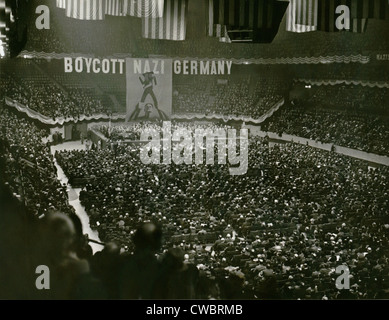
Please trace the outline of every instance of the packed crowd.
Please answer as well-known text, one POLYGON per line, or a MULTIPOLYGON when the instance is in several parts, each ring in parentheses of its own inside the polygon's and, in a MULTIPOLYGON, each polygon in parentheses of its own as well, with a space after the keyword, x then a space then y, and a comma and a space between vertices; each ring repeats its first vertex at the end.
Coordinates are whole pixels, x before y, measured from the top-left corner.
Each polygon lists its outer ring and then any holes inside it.
POLYGON ((259 80, 253 79, 229 80, 225 79, 225 82, 219 83, 212 79, 205 79, 189 85, 177 85, 175 88, 176 92, 173 96, 173 110, 177 113, 197 113, 209 115, 213 114, 233 116, 243 116, 257 119, 264 114, 279 101, 282 99, 282 93, 285 89, 285 85, 275 79, 265 79, 259 80))
POLYGON ((385 116, 388 115, 387 106, 387 102, 389 98, 389 88, 369 87, 364 87, 360 85, 354 85, 339 85, 331 86, 331 85, 316 87, 313 95, 308 101, 322 107, 328 107, 332 109, 351 111, 352 112, 365 114, 367 113, 385 116), (331 96, 331 100, 327 98, 331 96))
MULTIPOLYGON (((115 100, 125 107, 125 86, 121 86, 126 79, 119 77, 111 81, 120 87, 115 93, 110 93, 110 88, 106 91, 102 85, 104 78, 89 78, 85 82, 83 77, 72 74, 63 74, 63 65, 45 61, 37 61, 41 74, 37 74, 34 64, 27 59, 12 62, 1 76, 5 95, 19 102, 44 115, 55 119, 61 117, 67 118, 72 117, 77 119, 82 115, 90 116, 94 114, 105 114, 110 110, 115 110, 115 100), (19 74, 14 71, 24 68, 27 74, 19 74), (110 94, 115 97, 111 99, 107 98, 110 94), (99 86, 101 93, 97 93, 99 86), (55 80, 50 79, 50 75, 55 80)), ((253 73, 249 76, 238 76, 245 71, 240 69, 235 77, 218 78, 207 76, 195 76, 182 83, 180 78, 175 80, 173 84, 173 113, 197 113, 209 115, 216 114, 225 116, 250 117, 257 119, 264 114, 283 97, 289 86, 280 78, 274 78, 267 74, 263 77, 253 73)))
POLYGON ((281 134, 287 133, 323 142, 351 148, 382 155, 388 155, 389 145, 389 125, 387 107, 388 89, 364 89, 359 87, 349 88, 342 86, 329 87, 325 86, 316 90, 312 97, 295 102, 291 105, 283 107, 262 126, 262 130, 281 134))
POLYGON ((194 265, 212 281, 205 296, 222 297, 266 298, 270 297, 330 299, 341 298, 379 298, 388 296, 388 220, 387 216, 388 198, 387 188, 388 174, 387 168, 368 168, 365 163, 332 153, 292 144, 270 147, 264 139, 250 138, 249 171, 246 176, 230 176, 225 165, 208 166, 174 165, 167 166, 143 165, 139 159, 139 148, 120 145, 116 150, 65 151, 55 155, 68 176, 91 177, 79 196, 90 217, 91 226, 99 231, 102 240, 115 242, 129 251, 134 250, 129 238, 140 222, 151 221, 162 224, 165 241, 161 253, 175 245, 186 253, 185 260, 194 265), (350 291, 346 294, 335 287, 335 267, 346 264, 352 274, 350 291), (222 280, 226 277, 232 281, 227 284, 222 280))
POLYGON ((6 109, 2 107, 0 109, 0 122, 1 126, 0 137, 3 148, 3 155, 5 158, 5 171, 6 181, 12 192, 25 202, 27 206, 34 216, 40 216, 45 214, 51 209, 56 209, 67 213, 75 211, 69 206, 66 189, 57 179, 56 169, 53 163, 53 157, 50 152, 50 146, 43 140, 48 137, 48 132, 35 126, 30 122, 18 117, 6 109))
POLYGON ((90 116, 94 114, 100 114, 107 113, 107 108, 103 104, 101 100, 94 98, 95 96, 94 92, 90 89, 84 88, 69 88, 67 91, 69 95, 74 101, 76 105, 82 106, 82 114, 87 115, 85 116, 90 116))
POLYGON ((51 53, 55 52, 58 53, 63 52, 67 52, 66 45, 63 40, 61 41, 57 34, 56 30, 51 29, 47 29, 39 30, 35 28, 28 35, 28 40, 26 49, 33 51, 51 53))
POLYGON ((107 113, 106 108, 100 100, 96 99, 92 93, 87 89, 69 89, 67 92, 60 88, 54 83, 45 83, 43 86, 41 82, 31 79, 22 79, 18 81, 14 78, 2 73, 0 86, 4 89, 2 94, 16 101, 45 116, 55 119, 61 117, 68 118, 72 117, 76 119, 83 115, 89 116, 95 114, 107 113))
MULTIPOLYGON (((83 234, 80 220, 69 205, 66 187, 57 180, 53 157, 46 141, 48 132, 17 116, 0 105, 0 197, 10 215, 16 213, 8 202, 3 200, 3 183, 13 196, 21 200, 34 219, 34 228, 26 228, 28 236, 19 231, 9 238, 16 243, 13 251, 3 239, 11 233, 5 218, 0 225, 0 259, 6 262, 0 277, 0 298, 6 297, 3 284, 7 283, 11 292, 14 279, 19 278, 32 285, 31 271, 36 265, 47 264, 52 272, 52 290, 20 289, 23 297, 64 299, 69 298, 140 298, 261 299, 278 298, 301 299, 372 299, 389 298, 389 268, 388 167, 371 168, 367 163, 334 153, 294 144, 270 145, 267 139, 250 137, 248 174, 241 176, 230 176, 227 165, 144 165, 139 158, 139 146, 121 143, 112 148, 57 152, 55 156, 70 181, 80 177, 84 183, 79 199, 89 215, 91 226, 106 244, 103 251, 94 255, 83 234), (350 271, 350 290, 337 291, 335 268, 346 264, 350 271), (19 249, 18 245, 26 246, 26 251, 14 260, 9 257, 19 249), (12 270, 27 266, 31 267, 24 278, 12 270)), ((281 32, 272 46, 258 45, 236 46, 220 43, 214 38, 180 42, 141 40, 139 25, 129 29, 139 36, 134 38, 128 33, 118 38, 124 25, 113 17, 94 24, 94 31, 101 36, 93 39, 84 21, 62 18, 54 20, 51 30, 38 31, 35 27, 29 28, 27 49, 48 52, 92 52, 102 56, 116 52, 129 52, 136 56, 146 56, 151 53, 172 56, 252 57, 309 56, 335 54, 352 54, 364 48, 389 49, 388 38, 379 36, 382 24, 372 24, 376 37, 359 37, 341 32, 323 42, 323 33, 297 35, 281 32), (301 41, 301 37, 310 37, 310 41, 301 41)), ((308 101, 296 101, 271 118, 261 129, 280 133, 284 132, 388 156, 389 133, 386 106, 388 92, 381 90, 339 87, 318 89, 308 101)), ((218 113, 259 117, 281 98, 276 84, 242 82, 208 85, 199 82, 194 88, 185 85, 177 86, 173 99, 175 112, 218 113)), ((75 117, 104 112, 104 106, 89 89, 72 89, 65 91, 53 83, 38 82, 2 72, 0 78, 0 98, 7 96, 49 117, 75 117)), ((145 127, 159 129, 159 124, 142 123, 128 126, 100 126, 96 128, 112 141, 138 140, 145 127)), ((221 128, 226 126, 175 123, 172 129, 221 128)), ((54 11, 60 18, 64 12, 54 11)))

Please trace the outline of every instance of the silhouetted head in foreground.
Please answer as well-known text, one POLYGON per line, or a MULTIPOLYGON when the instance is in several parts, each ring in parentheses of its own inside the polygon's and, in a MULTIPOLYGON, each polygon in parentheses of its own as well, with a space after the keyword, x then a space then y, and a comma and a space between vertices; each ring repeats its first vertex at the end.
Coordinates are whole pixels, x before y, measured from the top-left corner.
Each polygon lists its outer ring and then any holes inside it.
POLYGON ((178 271, 182 269, 184 265, 184 253, 182 249, 178 248, 170 248, 166 253, 163 261, 165 265, 168 269, 178 271))
POLYGON ((135 252, 126 260, 120 273, 119 284, 119 295, 121 299, 151 299, 153 296, 153 290, 156 278, 160 269, 160 264, 156 258, 154 253, 160 249, 162 240, 162 230, 160 226, 153 223, 143 223, 136 231, 133 237, 133 242, 135 246, 135 252))
POLYGON ((71 248, 72 245, 75 239, 76 233, 75 227, 72 221, 69 217, 62 213, 58 212, 52 212, 47 217, 47 230, 49 239, 51 242, 50 247, 55 250, 57 254, 67 254, 71 248))
POLYGON ((153 223, 145 223, 139 227, 135 233, 133 239, 134 244, 137 251, 142 250, 156 251, 161 248, 162 240, 162 230, 160 226, 153 223))

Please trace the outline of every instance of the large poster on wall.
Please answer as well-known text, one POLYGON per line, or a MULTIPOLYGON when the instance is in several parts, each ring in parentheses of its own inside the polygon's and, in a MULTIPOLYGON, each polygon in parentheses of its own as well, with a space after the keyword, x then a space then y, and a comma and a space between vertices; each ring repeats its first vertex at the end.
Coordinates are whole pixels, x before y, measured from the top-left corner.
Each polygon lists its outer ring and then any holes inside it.
POLYGON ((126 121, 153 120, 157 119, 164 120, 170 119, 172 108, 172 60, 168 59, 142 59, 128 58, 126 61, 126 76, 127 98, 127 112, 126 121))

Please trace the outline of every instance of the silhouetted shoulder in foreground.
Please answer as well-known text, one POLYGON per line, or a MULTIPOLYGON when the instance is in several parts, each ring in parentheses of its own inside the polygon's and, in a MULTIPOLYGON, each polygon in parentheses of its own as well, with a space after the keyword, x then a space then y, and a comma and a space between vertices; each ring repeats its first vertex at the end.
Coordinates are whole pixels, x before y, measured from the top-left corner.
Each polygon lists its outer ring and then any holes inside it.
POLYGON ((154 253, 161 247, 162 231, 160 227, 152 223, 145 223, 136 230, 133 240, 135 246, 135 250, 134 254, 126 258, 120 273, 119 288, 120 299, 149 299, 153 298, 153 290, 160 265, 154 253))

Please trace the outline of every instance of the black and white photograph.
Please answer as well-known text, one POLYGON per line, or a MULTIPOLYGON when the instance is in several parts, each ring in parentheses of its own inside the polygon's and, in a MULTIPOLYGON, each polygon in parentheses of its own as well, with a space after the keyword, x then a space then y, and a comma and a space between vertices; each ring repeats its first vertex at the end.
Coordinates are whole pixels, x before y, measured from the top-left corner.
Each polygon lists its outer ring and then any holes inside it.
POLYGON ((184 318, 221 315, 249 319, 244 301, 287 300, 389 300, 389 0, 0 0, 0 300, 111 300, 139 301, 141 319, 184 318))

